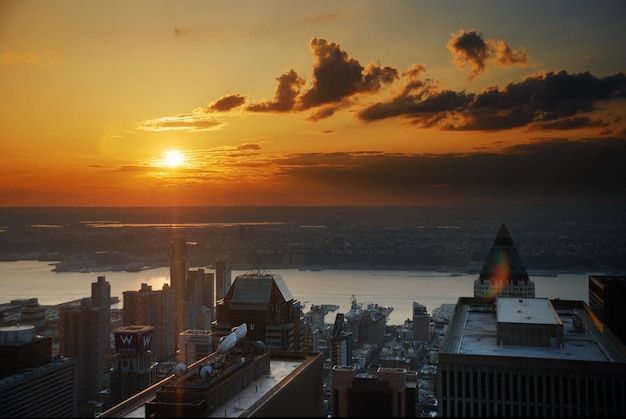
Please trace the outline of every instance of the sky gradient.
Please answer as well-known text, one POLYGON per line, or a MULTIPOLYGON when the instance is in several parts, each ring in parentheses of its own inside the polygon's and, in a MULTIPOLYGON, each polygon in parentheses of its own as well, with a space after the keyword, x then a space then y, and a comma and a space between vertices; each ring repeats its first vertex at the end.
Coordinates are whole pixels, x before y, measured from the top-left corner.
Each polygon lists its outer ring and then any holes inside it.
POLYGON ((546 203, 574 205, 581 203, 624 204, 626 149, 626 53, 623 46, 626 2, 622 1, 315 1, 66 1, 0 0, 0 206, 428 205, 546 203))

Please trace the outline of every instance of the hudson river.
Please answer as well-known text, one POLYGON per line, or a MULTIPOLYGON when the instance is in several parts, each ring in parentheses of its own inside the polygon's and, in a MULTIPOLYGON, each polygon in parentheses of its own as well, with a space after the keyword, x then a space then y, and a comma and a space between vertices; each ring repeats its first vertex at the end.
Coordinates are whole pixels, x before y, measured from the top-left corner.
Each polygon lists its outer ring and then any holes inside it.
MULTIPOLYGON (((349 310, 352 296, 365 305, 371 303, 394 308, 389 317, 388 325, 400 325, 412 316, 412 303, 417 302, 426 306, 429 313, 443 304, 455 304, 459 297, 473 297, 473 282, 479 274, 461 274, 453 277, 449 272, 394 270, 341 270, 301 271, 297 269, 269 269, 265 272, 281 275, 293 297, 305 304, 304 313, 308 312, 311 305, 332 304, 339 306, 338 310, 327 315, 325 321, 332 324, 336 313, 344 313, 349 310)), ((12 299, 37 298, 40 305, 53 305, 91 296, 91 283, 97 281, 98 276, 104 276, 111 285, 111 295, 119 297, 120 301, 111 308, 122 308, 123 292, 129 290, 140 290, 142 282, 151 285, 153 290, 161 290, 163 283, 169 283, 169 268, 165 267, 133 272, 118 271, 108 272, 52 272, 54 266, 49 262, 27 261, 0 262, 0 303, 9 303, 12 299)), ((588 277, 590 273, 578 274, 558 274, 554 276, 530 276, 535 284, 537 298, 556 298, 588 302, 588 277)), ((232 270, 232 281, 238 275, 246 273, 242 270, 232 270)), ((206 272, 215 272, 206 267, 206 272)))

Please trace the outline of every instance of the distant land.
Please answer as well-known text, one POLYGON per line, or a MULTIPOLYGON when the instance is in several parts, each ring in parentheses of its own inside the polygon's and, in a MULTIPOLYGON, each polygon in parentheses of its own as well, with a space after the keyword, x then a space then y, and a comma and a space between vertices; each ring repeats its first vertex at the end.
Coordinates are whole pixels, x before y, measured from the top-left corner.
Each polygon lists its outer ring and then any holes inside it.
POLYGON ((459 207, 215 207, 151 208, 88 207, 48 208, 0 208, 0 260, 6 261, 31 259, 63 262, 59 269, 88 270, 138 270, 147 267, 169 266, 169 244, 174 235, 184 235, 190 247, 190 266, 209 266, 224 255, 230 258, 235 269, 250 269, 260 260, 266 268, 300 268, 310 266, 341 269, 425 269, 467 272, 483 262, 500 226, 506 224, 528 270, 563 272, 613 272, 626 270, 626 212, 614 207, 603 207, 599 205, 554 207, 487 205, 459 207))

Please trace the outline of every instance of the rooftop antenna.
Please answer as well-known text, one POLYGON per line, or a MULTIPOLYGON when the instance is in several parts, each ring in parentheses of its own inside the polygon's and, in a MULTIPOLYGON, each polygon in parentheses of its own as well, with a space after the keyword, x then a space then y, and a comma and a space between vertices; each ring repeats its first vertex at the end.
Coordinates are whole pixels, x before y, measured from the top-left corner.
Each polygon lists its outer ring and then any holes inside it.
POLYGON ((246 273, 249 275, 260 276, 273 275, 269 271, 261 266, 261 258, 257 256, 255 266, 246 273))

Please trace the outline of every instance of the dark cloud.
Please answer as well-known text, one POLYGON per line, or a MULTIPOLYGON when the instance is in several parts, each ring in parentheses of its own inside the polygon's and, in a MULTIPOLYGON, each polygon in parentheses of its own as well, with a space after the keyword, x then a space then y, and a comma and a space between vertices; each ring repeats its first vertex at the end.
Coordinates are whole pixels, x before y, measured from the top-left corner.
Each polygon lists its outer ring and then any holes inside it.
POLYGON ((275 94, 274 101, 268 101, 249 105, 246 109, 253 112, 287 112, 292 110, 296 101, 296 99, 304 82, 304 80, 292 69, 278 78, 278 86, 275 94))
POLYGON ((537 129, 565 129, 568 125, 575 129, 575 123, 580 124, 587 121, 590 126, 602 126, 605 122, 598 120, 583 119, 585 114, 600 109, 602 105, 612 100, 626 98, 626 77, 623 72, 600 79, 588 73, 570 74, 562 71, 557 73, 549 72, 530 77, 519 83, 510 83, 501 90, 496 87, 489 88, 478 94, 468 94, 464 92, 444 91, 436 91, 433 84, 425 82, 420 84, 413 80, 408 82, 414 87, 403 89, 403 93, 388 101, 374 104, 356 114, 358 119, 369 121, 402 115, 413 120, 416 125, 424 127, 436 125, 443 129, 456 130, 502 130, 527 126, 537 129))
POLYGON ((397 69, 390 67, 381 67, 374 64, 369 64, 366 70, 356 59, 352 58, 335 43, 318 38, 311 39, 310 45, 314 55, 314 61, 312 87, 299 98, 299 109, 304 110, 325 104, 339 102, 359 93, 373 93, 379 91, 383 84, 388 84, 399 77, 397 69))
POLYGON ((208 105, 206 108, 201 110, 207 113, 214 112, 225 112, 242 105, 246 102, 246 97, 242 95, 238 94, 233 94, 231 95, 225 96, 208 105))
POLYGON ((504 66, 517 65, 526 66, 528 62, 528 57, 524 51, 513 51, 506 42, 502 40, 484 40, 481 34, 474 30, 466 32, 462 29, 457 34, 452 34, 447 46, 453 57, 455 63, 460 72, 467 67, 471 68, 468 77, 470 80, 481 74, 484 70, 491 57, 494 65, 504 66))
POLYGON ((443 198, 462 198, 515 200, 533 198, 550 200, 571 196, 580 199, 609 195, 620 201, 626 192, 626 179, 621 173, 623 162, 626 157, 626 138, 597 138, 580 141, 571 141, 560 139, 544 139, 540 141, 510 147, 501 152, 486 152, 466 154, 456 153, 441 155, 415 155, 374 152, 330 153, 312 153, 293 155, 275 162, 281 166, 282 175, 294 178, 293 182, 324 186, 329 192, 347 191, 379 196, 400 194, 406 198, 416 198, 422 195, 443 198), (603 169, 594 168, 594 163, 600 163, 603 169))

